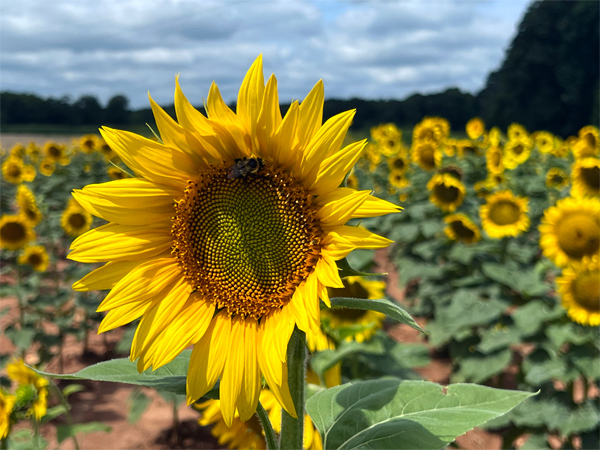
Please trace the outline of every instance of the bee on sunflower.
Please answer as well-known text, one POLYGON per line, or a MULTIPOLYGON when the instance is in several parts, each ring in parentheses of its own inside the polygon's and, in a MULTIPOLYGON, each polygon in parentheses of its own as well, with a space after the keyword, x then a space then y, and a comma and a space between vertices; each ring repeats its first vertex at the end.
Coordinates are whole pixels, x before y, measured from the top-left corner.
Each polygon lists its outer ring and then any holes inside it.
POLYGON ((556 205, 549 208, 545 211, 539 227, 540 235, 540 246, 545 256, 560 267, 565 267, 570 263, 585 260, 599 255, 600 243, 600 199, 591 199, 567 198, 558 201, 556 205))
POLYGON ((568 316, 574 321, 583 325, 592 326, 596 326, 600 325, 600 278, 599 261, 597 256, 585 262, 580 262, 574 263, 563 269, 561 276, 557 278, 558 289, 563 307, 567 309, 568 316))
POLYGON ((280 113, 276 79, 273 75, 265 85, 260 56, 249 69, 240 89, 236 113, 227 106, 213 82, 206 102, 207 118, 191 106, 176 82, 175 104, 178 123, 150 99, 163 144, 134 134, 105 127, 100 132, 108 144, 137 177, 84 187, 73 194, 84 209, 109 222, 75 239, 68 258, 81 262, 107 262, 74 285, 75 290, 112 289, 97 310, 108 311, 98 330, 102 333, 141 318, 129 357, 138 361, 138 371, 161 367, 190 345, 194 345, 188 369, 187 398, 189 404, 206 394, 220 378, 220 401, 224 422, 230 427, 236 414, 244 422, 252 417, 257 407, 263 375, 279 404, 293 417, 297 416, 288 385, 286 350, 292 335, 316 333, 320 327, 319 299, 329 306, 327 287, 343 287, 336 262, 358 248, 384 248, 392 242, 361 227, 344 225, 351 218, 372 217, 398 211, 400 207, 371 196, 371 192, 338 187, 359 158, 366 140, 341 147, 355 111, 343 112, 322 124, 324 96, 322 82, 318 82, 302 103, 293 102, 283 118, 280 113), (248 158, 255 161, 255 171, 241 176, 230 176, 233 167, 248 158))
POLYGON ((443 229, 448 239, 460 241, 466 244, 475 243, 481 239, 481 234, 476 224, 464 214, 453 214, 445 217, 444 222, 448 225, 443 229))
POLYGON ((497 239, 509 236, 515 237, 528 230, 530 225, 530 220, 527 214, 528 209, 527 204, 529 200, 525 197, 519 197, 514 195, 511 191, 506 190, 492 194, 487 197, 487 203, 480 207, 480 214, 483 228, 489 237, 497 239))
POLYGON ((456 208, 462 204, 466 190, 462 182, 458 179, 448 173, 440 173, 433 176, 427 185, 427 188, 430 192, 429 200, 443 211, 446 212, 452 212, 456 210, 456 208))
POLYGON ((598 198, 600 195, 600 159, 593 157, 587 157, 585 158, 577 159, 573 165, 571 175, 572 188, 571 189, 571 195, 575 197, 593 197, 598 198))

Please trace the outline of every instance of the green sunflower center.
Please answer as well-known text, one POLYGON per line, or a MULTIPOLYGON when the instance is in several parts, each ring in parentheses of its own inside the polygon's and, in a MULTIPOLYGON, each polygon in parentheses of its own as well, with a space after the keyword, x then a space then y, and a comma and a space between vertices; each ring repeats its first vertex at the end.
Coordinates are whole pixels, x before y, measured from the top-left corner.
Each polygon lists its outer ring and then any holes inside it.
POLYGON ((69 224, 74 228, 77 229, 81 228, 86 224, 86 220, 83 214, 77 212, 69 215, 68 220, 69 224))
POLYGON ((184 198, 175 205, 175 214, 172 232, 174 239, 173 253, 179 261, 186 276, 197 291, 208 300, 216 302, 219 308, 226 308, 230 314, 249 315, 258 319, 271 310, 288 303, 295 290, 313 270, 319 256, 321 231, 312 198, 305 188, 294 183, 289 174, 263 167, 257 172, 234 178, 228 177, 229 169, 221 166, 204 172, 198 181, 189 181, 184 198))
POLYGON ((14 243, 20 242, 22 240, 26 237, 26 232, 25 228, 22 223, 16 222, 6 222, 0 230, 0 235, 3 241, 14 243))
POLYGON ((598 312, 600 311, 600 271, 597 270, 580 274, 572 283, 574 298, 577 304, 589 311, 598 312))
POLYGON ((468 227, 460 220, 455 221, 451 222, 450 226, 456 236, 460 239, 469 240, 474 238, 475 234, 473 230, 468 227))
POLYGON ((600 167, 595 166, 597 167, 581 168, 581 174, 582 178, 587 186, 596 190, 600 189, 600 167))
POLYGON ((444 203, 452 203, 456 202, 460 194, 460 192, 458 188, 454 186, 447 186, 444 184, 439 184, 434 187, 433 192, 437 199, 444 203))
POLYGON ((505 201, 500 201, 494 204, 490 207, 489 218, 497 225, 507 225, 512 224, 518 221, 520 217, 521 213, 520 208, 514 202, 507 200, 503 200, 505 201))
POLYGON ((559 247, 571 258, 576 259, 580 259, 587 255, 592 255, 597 252, 600 246, 599 236, 600 232, 600 228, 598 222, 584 214, 581 213, 577 214, 572 214, 566 217, 557 224, 556 231, 559 247))

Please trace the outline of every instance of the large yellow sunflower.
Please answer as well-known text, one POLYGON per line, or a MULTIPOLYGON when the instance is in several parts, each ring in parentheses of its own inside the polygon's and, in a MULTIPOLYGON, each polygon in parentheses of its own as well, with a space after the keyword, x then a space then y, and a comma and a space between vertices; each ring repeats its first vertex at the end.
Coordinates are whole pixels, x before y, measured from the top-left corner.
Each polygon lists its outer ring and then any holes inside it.
POLYGON ((563 170, 557 167, 553 167, 548 170, 546 177, 546 186, 550 188, 554 188, 560 190, 569 184, 569 177, 567 173, 563 170))
POLYGON ((22 215, 3 215, 0 219, 0 248, 4 248, 10 250, 17 250, 24 247, 31 240, 35 239, 35 234, 28 221, 22 215))
POLYGON ((320 81, 301 104, 293 101, 285 117, 281 118, 275 76, 264 83, 261 56, 257 59, 242 82, 235 113, 225 104, 214 82, 206 101, 208 119, 192 107, 176 83, 175 104, 178 124, 151 99, 151 104, 164 145, 128 132, 102 128, 103 138, 137 177, 89 186, 73 194, 87 211, 110 222, 74 240, 69 258, 81 262, 109 262, 73 285, 76 290, 112 289, 97 310, 109 311, 99 329, 101 333, 141 318, 133 343, 130 358, 138 361, 138 369, 157 368, 167 363, 189 345, 194 344, 187 376, 187 398, 190 403, 201 397, 220 379, 220 399, 225 424, 231 425, 237 409, 242 422, 253 416, 260 395, 261 373, 280 404, 294 417, 295 413, 287 382, 286 348, 295 326, 308 334, 320 330, 319 297, 328 305, 327 287, 343 287, 336 262, 357 248, 383 248, 392 242, 361 227, 343 225, 351 218, 372 217, 399 211, 399 207, 371 196, 370 192, 338 187, 361 154, 365 141, 341 147, 355 111, 343 112, 322 124, 323 85, 320 81))
POLYGON ((427 188, 430 192, 429 200, 443 211, 446 212, 453 212, 456 208, 462 204, 466 190, 462 182, 449 173, 441 173, 433 176, 427 184, 427 188))
POLYGON ((433 141, 415 141, 413 145, 411 152, 412 161, 425 170, 429 171, 441 166, 442 152, 439 147, 438 144, 433 141))
POLYGON ((476 117, 469 120, 466 125, 466 132, 469 138, 475 140, 482 136, 485 131, 485 123, 480 117, 476 117))
POLYGON ((61 217, 61 226, 71 237, 76 237, 81 235, 89 230, 93 220, 92 216, 89 211, 81 207, 79 203, 73 199, 71 199, 67 207, 61 217))
POLYGON ((10 395, 6 394, 0 388, 0 440, 1 440, 7 437, 10 431, 11 423, 10 417, 12 413, 16 399, 14 395, 10 395))
MULTIPOLYGON (((348 328, 359 325, 360 329, 350 335, 346 336, 343 340, 361 342, 368 341, 382 325, 385 318, 385 315, 375 311, 346 308, 337 308, 322 311, 323 320, 327 327, 333 330, 343 328, 348 328)), ((375 281, 362 279, 361 277, 352 276, 344 279, 342 288, 328 288, 329 297, 348 297, 370 299, 379 299, 385 296, 386 283, 382 281, 375 281)))
POLYGON ((561 277, 557 278, 558 289, 561 296, 562 305, 566 308, 569 316, 572 320, 583 325, 596 326, 600 325, 600 274, 598 257, 595 257, 585 263, 575 263, 563 270, 561 277))
POLYGON ((572 182, 571 195, 575 197, 600 197, 600 159, 592 157, 586 157, 588 158, 577 159, 573 165, 571 175, 572 182))
POLYGON ((445 217, 444 220, 447 225, 444 230, 447 237, 452 240, 457 240, 469 244, 479 241, 481 237, 479 229, 468 217, 463 214, 453 214, 445 217))
POLYGON ((16 200, 20 210, 20 214, 28 221, 31 226, 35 226, 41 221, 42 215, 37 205, 34 195, 28 187, 24 185, 19 185, 17 191, 16 200))
POLYGON ((48 381, 44 378, 25 365, 23 359, 18 359, 10 362, 6 367, 7 373, 9 378, 14 381, 20 386, 32 385, 36 391, 36 397, 29 410, 29 413, 33 413, 34 417, 38 422, 47 412, 48 381))
POLYGON ((576 262, 589 259, 599 254, 600 242, 600 199, 588 199, 566 198, 557 202, 556 206, 551 207, 546 210, 539 226, 540 235, 540 246, 545 256, 561 267, 565 267, 571 262, 576 262))
POLYGON ((28 265, 32 267, 35 271, 42 272, 46 271, 49 263, 49 259, 48 255, 44 246, 39 245, 37 246, 27 246, 19 257, 18 260, 19 264, 24 265, 28 265))
POLYGON ((527 215, 528 207, 527 208, 528 199, 525 197, 517 197, 510 191, 506 190, 492 194, 487 197, 487 203, 480 207, 480 215, 483 228, 491 238, 501 238, 507 236, 515 237, 529 229, 530 221, 527 215))

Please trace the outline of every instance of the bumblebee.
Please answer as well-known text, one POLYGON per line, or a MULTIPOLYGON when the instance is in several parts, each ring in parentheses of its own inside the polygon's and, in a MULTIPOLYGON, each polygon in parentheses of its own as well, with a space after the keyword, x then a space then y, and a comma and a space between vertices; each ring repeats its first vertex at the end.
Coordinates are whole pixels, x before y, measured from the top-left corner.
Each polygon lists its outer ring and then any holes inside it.
POLYGON ((228 179, 237 179, 245 177, 251 173, 256 173, 264 166, 264 162, 261 158, 253 157, 235 158, 235 163, 231 167, 227 176, 228 179))

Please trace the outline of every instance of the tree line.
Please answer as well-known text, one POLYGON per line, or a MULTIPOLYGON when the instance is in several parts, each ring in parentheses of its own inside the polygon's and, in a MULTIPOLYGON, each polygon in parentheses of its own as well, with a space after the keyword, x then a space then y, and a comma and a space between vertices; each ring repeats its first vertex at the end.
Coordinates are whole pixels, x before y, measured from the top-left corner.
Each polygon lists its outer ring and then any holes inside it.
MULTIPOLYGON (((518 122, 533 130, 547 130, 564 137, 576 133, 578 129, 587 124, 598 124, 599 118, 600 16, 599 3, 582 0, 569 2, 546 0, 532 3, 525 15, 499 69, 491 73, 484 88, 477 94, 465 93, 453 87, 440 93, 426 95, 414 94, 403 100, 367 100, 355 98, 348 100, 326 100, 324 108, 324 119, 346 110, 357 108, 353 128, 363 129, 385 122, 393 122, 402 126, 413 126, 425 116, 442 116, 448 119, 454 129, 461 129, 471 117, 480 116, 489 124, 505 128, 512 122, 518 122)), ((120 126, 154 123, 150 107, 132 111, 125 95, 116 95, 103 107, 95 97, 87 95, 73 101, 66 97, 45 99, 35 95, 0 91, 0 124, 15 124, 111 125, 120 126)), ((165 108, 168 113, 175 117, 174 106, 170 105, 165 108)), ((282 105, 282 112, 286 111, 289 105, 282 105)))

